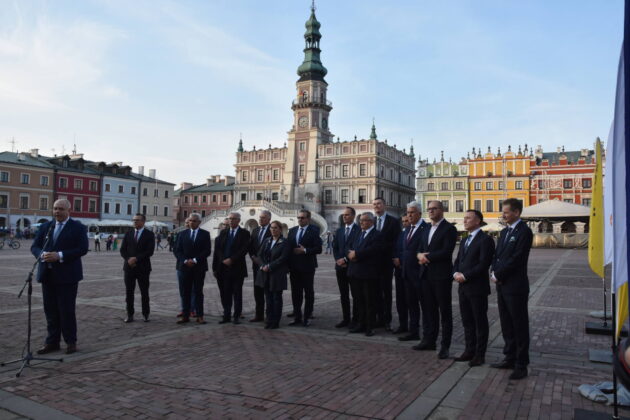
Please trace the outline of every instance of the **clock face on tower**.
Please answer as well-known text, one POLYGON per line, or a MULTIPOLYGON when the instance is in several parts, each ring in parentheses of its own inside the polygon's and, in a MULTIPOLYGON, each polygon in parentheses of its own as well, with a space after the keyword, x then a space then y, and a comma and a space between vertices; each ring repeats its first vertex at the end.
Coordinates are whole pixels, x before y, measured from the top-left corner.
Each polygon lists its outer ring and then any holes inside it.
POLYGON ((307 127, 308 123, 308 118, 307 116, 303 116, 299 118, 298 123, 301 128, 303 128, 307 127))
POLYGON ((322 121, 322 127, 323 129, 327 129, 328 127, 328 122, 326 118, 323 118, 322 121))

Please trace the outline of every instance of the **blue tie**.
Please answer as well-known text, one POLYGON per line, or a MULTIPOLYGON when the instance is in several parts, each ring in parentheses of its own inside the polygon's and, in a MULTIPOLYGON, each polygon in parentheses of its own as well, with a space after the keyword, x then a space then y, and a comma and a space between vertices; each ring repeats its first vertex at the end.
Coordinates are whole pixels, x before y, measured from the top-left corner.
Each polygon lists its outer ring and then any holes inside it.
POLYGON ((303 234, 305 228, 303 227, 302 226, 299 230, 296 242, 299 247, 303 234))
POLYGON ((53 235, 53 244, 56 243, 56 242, 61 231, 63 227, 64 223, 65 222, 58 222, 56 225, 53 235))

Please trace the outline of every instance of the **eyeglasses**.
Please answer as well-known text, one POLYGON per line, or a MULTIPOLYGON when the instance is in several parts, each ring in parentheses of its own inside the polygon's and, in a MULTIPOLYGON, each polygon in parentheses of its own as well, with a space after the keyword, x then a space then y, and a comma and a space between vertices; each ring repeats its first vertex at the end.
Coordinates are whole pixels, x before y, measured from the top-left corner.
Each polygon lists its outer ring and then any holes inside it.
POLYGON ((435 207, 431 207, 426 210, 431 211, 435 211, 439 209, 440 208, 435 207))
POLYGON ((302 216, 298 216, 297 219, 307 219, 307 217, 302 216))

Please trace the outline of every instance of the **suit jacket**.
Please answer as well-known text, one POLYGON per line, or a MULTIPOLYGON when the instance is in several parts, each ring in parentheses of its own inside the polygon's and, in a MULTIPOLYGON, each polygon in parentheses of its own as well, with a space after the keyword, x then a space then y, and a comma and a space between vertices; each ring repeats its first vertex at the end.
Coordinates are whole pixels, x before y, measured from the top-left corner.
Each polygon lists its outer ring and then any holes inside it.
POLYGON ((453 272, 461 272, 467 281, 459 284, 459 292, 468 296, 479 295, 490 295, 489 270, 494 254, 495 247, 493 239, 483 231, 478 231, 466 249, 464 240, 460 241, 460 246, 457 257, 454 264, 453 272))
POLYGON ((198 229, 198 232, 194 242, 190 238, 191 231, 189 228, 179 233, 174 251, 177 261, 178 269, 182 271, 195 270, 208 271, 208 264, 207 259, 211 253, 211 241, 209 232, 203 229, 198 229), (198 262, 192 268, 188 268, 183 261, 194 258, 198 262))
POLYGON ((527 268, 528 258, 533 240, 533 234, 530 228, 521 220, 514 228, 510 236, 506 239, 508 228, 502 229, 497 245, 492 265, 492 269, 497 280, 497 291, 506 294, 529 294, 529 282, 527 272, 527 268))
POLYGON ((354 250, 356 255, 356 261, 350 261, 348 268, 348 276, 361 279, 373 279, 378 277, 378 270, 382 261, 379 257, 384 251, 384 241, 381 233, 374 228, 361 240, 364 231, 360 231, 355 237, 348 250, 354 250))
POLYGON ((259 268, 259 264, 256 262, 259 260, 258 255, 261 246, 267 238, 271 237, 270 224, 268 224, 266 228, 265 233, 261 241, 259 241, 259 237, 262 227, 260 226, 256 227, 251 234, 249 248, 248 252, 253 261, 252 270, 255 274, 259 268))
POLYGON ((431 224, 427 224, 426 228, 423 229, 421 239, 420 237, 417 253, 429 252, 428 257, 430 264, 424 265, 420 268, 420 276, 426 278, 430 281, 445 281, 452 282, 453 265, 452 263, 453 253, 457 239, 457 230, 451 223, 444 219, 438 226, 429 244, 429 235, 431 228, 431 224))
POLYGON ((225 273, 235 277, 247 277, 247 268, 245 258, 250 248, 250 233, 246 230, 239 227, 231 244, 227 247, 231 228, 222 230, 218 237, 215 240, 215 250, 212 267, 213 272, 218 273, 225 273), (231 258, 232 263, 229 267, 221 262, 227 258, 231 258))
POLYGON ((256 286, 263 287, 267 284, 270 291, 281 291, 287 289, 287 275, 289 271, 289 260, 292 250, 292 248, 286 238, 280 237, 273 247, 271 247, 273 238, 269 237, 261 244, 258 257, 261 261, 261 265, 269 265, 270 271, 266 272, 259 270, 254 281, 256 286))
POLYGON ((36 279, 39 283, 45 278, 47 280, 51 279, 55 284, 71 283, 75 283, 79 281, 83 278, 81 257, 87 253, 89 248, 89 244, 86 227, 78 221, 69 218, 60 233, 56 241, 53 244, 53 234, 56 222, 55 219, 42 225, 39 230, 35 238, 31 247, 31 252, 37 259, 44 251, 53 252, 57 252, 61 251, 63 256, 63 261, 51 263, 39 262, 36 279), (46 238, 49 233, 50 239, 44 248, 46 238))
MULTIPOLYGON (((355 223, 352 223, 351 228, 347 239, 346 241, 345 235, 345 231, 346 227, 345 224, 341 227, 336 230, 333 240, 333 254, 335 261, 342 258, 346 258, 349 250, 349 246, 353 241, 356 236, 361 230, 359 226, 355 223)), ((336 264, 335 265, 335 270, 346 270, 348 267, 342 267, 336 264)))
POLYGON ((424 231, 428 225, 425 221, 421 219, 413 235, 407 244, 407 237, 411 228, 409 227, 402 231, 399 238, 399 256, 403 277, 410 280, 418 280, 420 275, 420 269, 421 267, 417 259, 417 250, 424 231))
MULTIPOLYGON (((317 254, 321 254, 322 250, 322 241, 320 237, 320 229, 315 225, 308 225, 308 226, 301 239, 301 244, 306 250, 306 254, 294 254, 292 251, 289 261, 289 266, 290 270, 302 272, 307 272, 314 271, 317 266, 317 254)), ((295 226, 289 230, 288 237, 287 239, 292 249, 300 246, 297 243, 297 234, 299 230, 299 226, 295 226)))
MULTIPOLYGON (((396 243, 402 228, 401 220, 391 215, 386 213, 386 216, 382 228, 380 232, 383 243, 383 249, 382 258, 387 264, 391 265, 393 264, 392 259, 395 251, 396 243)), ((375 222, 375 230, 377 226, 375 222)))
POLYGON ((153 255, 155 247, 155 236, 153 232, 145 228, 139 238, 137 244, 134 239, 135 233, 135 229, 126 233, 120 248, 120 253, 124 260, 123 271, 134 271, 144 273, 151 271, 151 264, 150 257, 153 255), (127 260, 132 257, 137 257, 137 263, 135 268, 131 268, 127 262, 127 260))

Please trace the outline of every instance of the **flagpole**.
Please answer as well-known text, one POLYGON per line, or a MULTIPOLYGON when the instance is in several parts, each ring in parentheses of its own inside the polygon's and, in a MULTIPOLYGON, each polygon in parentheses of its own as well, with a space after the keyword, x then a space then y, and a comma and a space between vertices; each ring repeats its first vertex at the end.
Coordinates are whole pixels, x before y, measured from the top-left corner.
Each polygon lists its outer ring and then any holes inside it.
MULTIPOLYGON (((611 345, 612 353, 612 358, 616 357, 617 353, 617 330, 616 328, 617 320, 616 293, 613 287, 611 291, 612 303, 611 302, 612 310, 612 347, 611 345)), ((612 370, 613 376, 613 420, 619 420, 618 407, 617 379, 614 369, 612 370)))
MULTIPOLYGON (((607 328, 607 313, 606 294, 606 280, 603 276, 602 279, 603 286, 604 308, 604 322, 603 327, 606 328, 607 328)), ((612 284, 611 287, 612 289, 612 284)))

